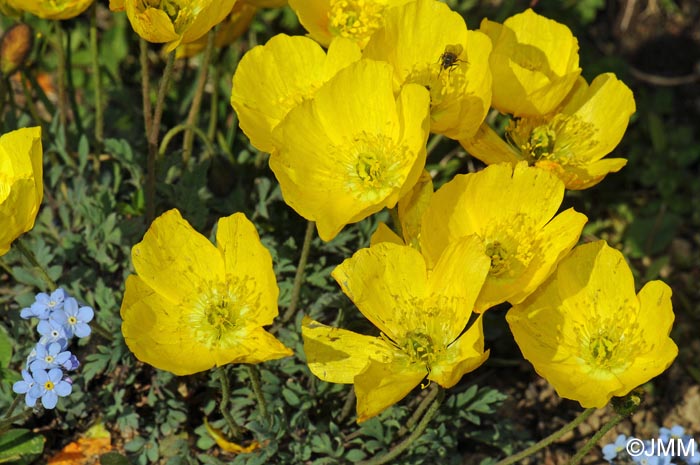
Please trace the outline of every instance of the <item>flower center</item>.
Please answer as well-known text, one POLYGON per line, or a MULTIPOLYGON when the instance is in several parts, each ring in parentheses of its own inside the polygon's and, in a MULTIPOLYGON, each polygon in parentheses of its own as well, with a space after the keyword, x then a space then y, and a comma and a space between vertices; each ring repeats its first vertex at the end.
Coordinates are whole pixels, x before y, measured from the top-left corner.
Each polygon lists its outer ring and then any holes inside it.
POLYGON ((518 276, 525 270, 535 256, 537 244, 537 233, 532 219, 521 213, 504 223, 496 222, 481 235, 486 245, 486 253, 491 259, 489 276, 495 277, 510 278, 518 276))
POLYGON ((48 364, 53 363, 54 359, 54 357, 50 355, 46 355, 45 360, 48 364))
POLYGON ((597 131, 593 124, 585 121, 575 115, 557 114, 553 118, 546 120, 542 118, 531 118, 527 117, 511 120, 506 130, 508 139, 523 155, 528 161, 531 166, 539 161, 552 161, 562 165, 579 165, 587 160, 578 160, 579 155, 592 149, 600 143, 595 137, 597 131))
POLYGON ((78 321, 77 317, 73 316, 69 316, 67 320, 68 324, 72 326, 76 325, 78 322, 78 321))
POLYGON ((143 10, 150 8, 159 9, 166 13, 173 24, 176 33, 181 34, 192 22, 196 17, 202 11, 202 7, 197 2, 182 0, 141 0, 143 10))
POLYGON ((373 203, 380 202, 401 186, 405 180, 401 168, 402 162, 407 158, 403 153, 407 150, 403 147, 397 147, 390 138, 380 134, 376 135, 364 133, 355 137, 350 144, 342 149, 337 147, 333 150, 342 150, 346 153, 343 158, 347 159, 346 166, 346 190, 360 200, 373 203))
POLYGON ((364 46, 373 32, 383 25, 383 14, 385 6, 372 0, 331 0, 329 14, 329 27, 332 34, 338 36, 349 38, 364 46))
POLYGON ((433 339, 428 335, 419 330, 408 332, 398 345, 409 357, 412 361, 424 365, 429 369, 435 357, 436 348, 433 339))
POLYGON ((49 391, 53 390, 55 386, 53 382, 51 380, 47 380, 44 384, 44 386, 45 390, 49 391))
POLYGON ((196 340, 211 348, 220 348, 235 345, 238 340, 236 333, 247 326, 246 316, 256 305, 257 299, 249 285, 253 281, 247 278, 246 279, 229 278, 230 282, 215 284, 202 291, 194 303, 192 312, 189 316, 190 327, 196 340))

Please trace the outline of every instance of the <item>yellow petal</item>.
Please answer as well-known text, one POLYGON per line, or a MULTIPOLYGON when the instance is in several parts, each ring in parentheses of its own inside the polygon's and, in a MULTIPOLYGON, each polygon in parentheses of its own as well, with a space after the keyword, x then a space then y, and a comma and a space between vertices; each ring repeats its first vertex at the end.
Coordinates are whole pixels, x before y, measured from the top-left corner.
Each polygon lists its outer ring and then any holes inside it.
POLYGON ((253 292, 257 294, 256 307, 247 318, 247 324, 254 326, 265 326, 271 324, 278 313, 277 301, 279 292, 273 268, 271 255, 261 242, 255 226, 247 219, 243 213, 238 213, 219 220, 216 239, 217 247, 223 256, 226 280, 231 282, 235 279, 246 282, 254 283, 255 288, 253 292))
POLYGON ((485 362, 489 355, 489 351, 484 351, 484 342, 483 319, 480 315, 471 327, 453 343, 447 349, 441 356, 436 363, 432 364, 428 379, 436 382, 445 388, 450 388, 457 384, 464 374, 468 373, 476 369, 485 362))
POLYGON ((483 242, 475 235, 470 235, 456 240, 447 247, 440 257, 435 267, 429 275, 429 284, 427 292, 431 311, 429 317, 425 317, 429 335, 434 342, 440 341, 445 347, 454 342, 463 331, 472 313, 475 304, 490 269, 490 258, 485 255, 483 242))
POLYGON ((567 27, 537 14, 530 9, 509 18, 502 25, 486 20, 482 21, 480 30, 490 36, 494 46, 490 59, 491 70, 493 75, 493 98, 492 105, 500 111, 518 116, 541 116, 550 113, 564 100, 576 81, 581 71, 578 65, 578 42, 567 27))
POLYGON ((332 273, 344 292, 370 321, 392 340, 396 341, 418 323, 407 313, 416 307, 416 302, 420 302, 426 297, 427 287, 427 273, 424 260, 420 253, 413 248, 384 242, 367 249, 361 249, 338 266, 332 273))
POLYGON ((0 137, 0 225, 0 256, 5 254, 9 249, 12 242, 23 233, 32 229, 43 198, 43 153, 41 139, 41 129, 37 127, 16 130, 5 134, 0 137))
POLYGON ((307 363, 312 373, 324 381, 349 384, 354 382, 354 378, 365 369, 371 359, 383 362, 388 362, 394 358, 394 350, 381 338, 362 335, 342 329, 329 327, 306 317, 302 320, 302 333, 307 363))
POLYGON ((176 33, 172 22, 166 13, 162 10, 150 7, 143 10, 137 6, 135 2, 131 1, 125 2, 126 12, 134 31, 141 37, 150 42, 158 43, 176 41, 182 37, 176 33))
POLYGON ((509 163, 514 165, 523 158, 520 153, 502 139, 487 123, 483 123, 479 128, 474 136, 469 138, 461 139, 460 143, 468 153, 488 165, 500 163, 509 163))
POLYGON ((380 243, 384 242, 388 242, 393 243, 399 245, 404 245, 403 239, 401 238, 384 223, 380 221, 376 231, 372 235, 370 239, 370 245, 373 246, 380 243))
POLYGON ((202 289, 212 282, 222 282, 225 275, 224 262, 218 250, 210 241, 193 229, 189 223, 182 218, 178 210, 173 209, 156 218, 142 240, 132 248, 132 260, 137 273, 149 286, 172 302, 177 303, 191 296, 195 289, 202 289))
POLYGON ((360 58, 359 48, 342 40, 332 44, 327 56, 317 43, 307 37, 278 34, 271 39, 263 46, 256 46, 244 55, 234 74, 231 103, 239 117, 240 126, 255 147, 264 152, 272 152, 275 146, 271 131, 282 121, 290 110, 306 99, 311 98, 322 84, 331 78, 341 69, 360 58))
POLYGON ((255 364, 278 359, 293 355, 293 352, 268 332, 261 328, 255 328, 244 333, 242 332, 238 344, 234 344, 225 350, 221 350, 216 353, 216 365, 221 366, 230 363, 242 363, 255 364))
POLYGON ((365 371, 356 376, 354 384, 357 398, 357 423, 363 422, 375 416, 402 399, 426 376, 427 372, 424 368, 416 365, 410 365, 404 360, 399 360, 392 363, 383 363, 372 360, 365 371))
POLYGON ((308 100, 293 109, 274 131, 275 139, 285 142, 270 158, 270 165, 280 184, 285 202, 305 218, 316 222, 320 237, 326 241, 331 240, 346 224, 358 221, 386 206, 394 206, 402 194, 410 189, 418 178, 423 167, 427 134, 428 95, 426 90, 416 86, 404 86, 396 102, 393 93, 391 79, 392 70, 388 64, 367 60, 361 60, 340 71, 334 78, 318 90, 313 100, 308 100), (353 98, 347 98, 351 89, 353 98))
POLYGON ((219 429, 212 426, 205 418, 204 421, 205 427, 207 431, 221 449, 227 452, 236 454, 243 453, 250 453, 260 448, 261 444, 257 441, 253 440, 246 446, 241 445, 227 440, 225 434, 219 429))
POLYGON ((213 355, 207 348, 194 342, 186 324, 180 320, 181 309, 156 292, 137 276, 132 275, 127 278, 126 287, 121 309, 122 325, 122 332, 127 345, 136 358, 157 368, 171 372, 177 375, 186 375, 210 369, 216 364, 213 355))

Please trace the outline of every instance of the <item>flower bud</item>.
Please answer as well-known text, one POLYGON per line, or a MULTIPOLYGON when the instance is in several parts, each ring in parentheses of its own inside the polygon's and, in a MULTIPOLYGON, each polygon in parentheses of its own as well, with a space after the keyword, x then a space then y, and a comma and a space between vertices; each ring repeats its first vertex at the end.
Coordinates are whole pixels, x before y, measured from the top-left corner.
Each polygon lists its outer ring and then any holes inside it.
POLYGON ((33 45, 33 31, 27 24, 19 23, 8 29, 4 34, 0 43, 0 73, 5 76, 9 76, 19 69, 25 61, 31 50, 33 45))

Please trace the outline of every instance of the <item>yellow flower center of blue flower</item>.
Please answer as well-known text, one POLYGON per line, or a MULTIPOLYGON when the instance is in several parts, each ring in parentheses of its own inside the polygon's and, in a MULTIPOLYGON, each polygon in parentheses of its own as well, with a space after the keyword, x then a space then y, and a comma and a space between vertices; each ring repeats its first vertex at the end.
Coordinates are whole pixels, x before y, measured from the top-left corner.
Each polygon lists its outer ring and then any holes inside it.
POLYGON ((48 391, 53 390, 55 386, 53 382, 51 380, 47 380, 44 384, 44 388, 48 391))
POLYGON ((77 324, 78 322, 77 318, 74 316, 69 316, 67 320, 68 324, 72 326, 77 324))
POLYGON ((531 166, 538 161, 551 161, 563 165, 569 165, 574 166, 589 163, 587 159, 579 159, 580 154, 594 148, 599 142, 595 137, 597 132, 594 125, 581 119, 576 115, 558 114, 548 120, 541 118, 522 118, 511 120, 506 130, 507 136, 511 143, 518 149, 531 166))
POLYGON ((341 152, 340 156, 346 160, 346 190, 360 200, 373 203, 379 202, 386 198, 390 193, 400 188, 405 179, 402 175, 401 162, 406 159, 404 147, 396 146, 393 140, 381 134, 373 134, 363 133, 353 138, 346 147, 336 147, 331 150, 341 152))
POLYGON ((349 38, 359 43, 368 40, 372 33, 377 29, 383 25, 383 14, 385 6, 372 0, 331 0, 329 14, 329 29, 333 35, 349 38))
POLYGON ((194 338, 202 344, 212 348, 220 348, 234 345, 239 340, 236 336, 237 332, 246 326, 245 316, 256 306, 257 297, 247 285, 252 280, 246 279, 242 280, 230 278, 229 283, 218 283, 202 291, 194 303, 192 312, 189 317, 189 326, 192 330, 194 338))

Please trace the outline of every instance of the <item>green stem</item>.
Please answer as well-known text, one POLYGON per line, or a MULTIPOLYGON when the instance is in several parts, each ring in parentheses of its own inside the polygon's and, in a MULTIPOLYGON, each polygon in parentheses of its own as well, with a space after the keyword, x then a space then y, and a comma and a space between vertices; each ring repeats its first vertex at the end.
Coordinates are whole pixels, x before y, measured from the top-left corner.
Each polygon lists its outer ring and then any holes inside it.
POLYGON ((61 21, 55 21, 55 27, 57 36, 56 41, 57 45, 56 50, 58 55, 57 62, 57 75, 58 97, 58 109, 60 126, 65 133, 67 129, 67 117, 68 109, 66 83, 66 56, 64 44, 65 36, 64 31, 61 25, 61 21))
POLYGON ((423 413, 429 406, 442 390, 434 383, 432 389, 428 392, 406 423, 398 432, 397 435, 400 437, 404 435, 411 430, 421 417, 423 413))
POLYGON ((95 107, 95 121, 94 134, 97 145, 95 149, 95 154, 101 153, 104 139, 104 120, 102 98, 102 90, 99 57, 98 32, 97 23, 97 4, 95 3, 91 7, 89 36, 93 76, 93 80, 95 107))
POLYGON ((627 417, 632 415, 637 411, 643 400, 644 392, 641 388, 636 388, 625 396, 620 398, 613 398, 611 402, 616 415, 611 419, 597 431, 569 462, 569 465, 577 465, 591 450, 605 434, 627 417))
POLYGON ((562 436, 575 428, 589 417, 595 412, 596 408, 588 408, 581 413, 572 421, 557 431, 533 445, 524 450, 519 453, 509 457, 496 463, 495 465, 509 465, 517 462, 531 455, 547 446, 562 437, 562 436))
MULTIPOLYGON (((213 53, 216 33, 214 27, 208 32, 207 39, 207 43, 202 61, 200 67, 199 74, 194 96, 191 105, 186 122, 186 126, 196 127, 205 87, 207 80, 209 67, 213 53)), ((191 156, 194 139, 194 132, 188 128, 184 134, 183 149, 183 162, 187 165, 191 156)))
POLYGON ((148 139, 151 131, 152 121, 152 107, 150 97, 150 79, 148 55, 148 42, 141 37, 139 44, 140 48, 141 84, 142 84, 142 102, 144 123, 146 138, 148 139))
POLYGON ((148 136, 148 149, 147 168, 146 191, 146 215, 147 223, 150 224, 155 217, 156 177, 156 161, 158 153, 158 138, 160 130, 160 124, 163 112, 165 97, 173 69, 175 54, 173 50, 168 56, 165 69, 161 78, 157 96, 156 103, 151 122, 151 130, 148 136))
POLYGON ((78 134, 84 134, 81 115, 79 109, 76 96, 74 80, 73 79, 72 52, 72 41, 70 32, 66 34, 66 75, 68 95, 74 122, 75 122, 76 128, 78 134))
POLYGON ((358 465, 381 465, 389 462, 397 457, 402 453, 410 446, 423 434, 429 423, 437 413, 444 398, 444 389, 438 389, 439 396, 437 395, 412 433, 401 442, 394 447, 387 453, 381 456, 375 457, 366 461, 359 462, 358 465))
POLYGON ((0 74, 0 120, 4 121, 5 107, 5 102, 7 93, 8 83, 8 78, 0 74))
POLYGON ((444 138, 445 137, 439 134, 434 134, 429 141, 426 148, 426 155, 430 155, 432 152, 437 146, 444 138))
POLYGON ((259 368, 255 365, 251 364, 245 364, 249 374, 253 390, 256 396, 258 403, 259 413, 262 418, 267 419, 268 415, 267 407, 263 392, 261 386, 261 381, 259 368))
POLYGON ((13 402, 6 413, 0 421, 0 436, 6 432, 10 428, 12 424, 20 420, 24 420, 33 414, 33 410, 29 409, 25 410, 22 412, 13 416, 11 414, 19 403, 22 397, 18 396, 13 400, 13 402))
POLYGON ((202 129, 188 124, 181 124, 172 128, 166 133, 161 142, 158 154, 160 158, 164 157, 165 153, 170 142, 174 136, 183 131, 190 131, 200 137, 205 144, 209 153, 214 153, 214 148, 212 143, 202 129))
POLYGON ((228 406, 230 399, 230 394, 231 394, 229 381, 228 379, 226 367, 218 367, 215 372, 219 378, 221 389, 221 400, 219 406, 220 412, 229 426, 231 433, 231 437, 236 439, 240 437, 242 433, 242 428, 237 423, 231 414, 228 406))
POLYGON ((25 97, 25 102, 28 110, 36 124, 36 125, 41 126, 43 131, 45 124, 44 120, 40 117, 30 89, 27 81, 24 77, 24 72, 23 74, 23 78, 19 79, 21 80, 22 90, 25 97))
POLYGON ((42 278, 48 286, 52 291, 58 287, 55 281, 49 276, 47 272, 39 262, 34 254, 31 250, 27 248, 21 240, 16 240, 14 244, 20 252, 34 267, 38 269, 42 278))
POLYGON ((300 296, 301 287, 303 283, 305 269, 310 251, 311 244, 314 235, 315 223, 311 221, 308 221, 303 244, 301 253, 293 284, 290 304, 285 312, 281 320, 282 323, 286 323, 293 317, 296 312, 300 296))
POLYGON ((51 101, 46 94, 44 90, 40 85, 34 76, 29 70, 23 71, 24 76, 28 79, 30 83, 32 88, 37 96, 44 106, 48 114, 53 115, 56 111, 56 107, 51 101))
MULTIPOLYGON (((219 76, 219 67, 214 65, 213 70, 212 82, 213 82, 210 106, 209 121, 207 132, 207 139, 213 141, 216 136, 216 129, 218 121, 218 112, 219 76)), ((216 56, 212 59, 212 63, 217 63, 219 56, 219 51, 217 50, 214 52, 216 56)))
POLYGON ((345 401, 340 413, 336 421, 339 424, 343 422, 350 414, 352 410, 356 403, 356 396, 353 388, 348 390, 348 394, 345 401))

